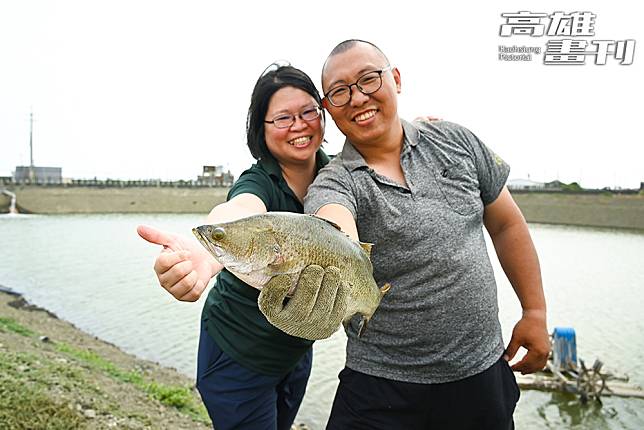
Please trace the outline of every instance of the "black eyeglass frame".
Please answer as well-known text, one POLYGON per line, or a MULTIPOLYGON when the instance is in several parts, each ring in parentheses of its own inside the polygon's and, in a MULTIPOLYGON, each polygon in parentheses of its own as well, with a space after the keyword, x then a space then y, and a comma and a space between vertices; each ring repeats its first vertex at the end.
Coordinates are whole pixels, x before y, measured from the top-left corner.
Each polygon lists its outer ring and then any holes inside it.
MULTIPOLYGON (((305 119, 302 115, 302 112, 298 113, 294 115, 289 113, 288 115, 285 114, 277 116, 282 116, 284 117, 288 116, 291 118, 291 122, 287 125, 283 126, 278 126, 275 122, 279 119, 274 119, 270 121, 264 120, 264 123, 269 123, 273 124, 276 128, 281 129, 285 129, 290 127, 296 122, 296 118, 299 117, 302 121, 307 122, 312 121, 320 117, 322 113, 322 108, 319 106, 314 106, 309 110, 315 110, 317 114, 316 116, 309 119, 305 119)), ((309 111, 308 107, 305 111, 309 111)))
POLYGON ((394 68, 389 64, 382 69, 370 71, 360 76, 355 82, 351 84, 339 85, 331 89, 326 93, 324 94, 324 98, 326 98, 332 106, 336 107, 340 107, 344 106, 350 102, 353 94, 352 87, 356 86, 360 92, 366 95, 372 94, 378 91, 382 86, 382 74, 387 71, 394 68), (369 92, 365 92, 359 83, 363 78, 372 73, 378 73, 379 81, 380 79, 379 86, 374 90, 369 92), (344 103, 339 105, 334 103, 328 95, 339 88, 344 88, 348 88, 349 94, 348 100, 344 103))

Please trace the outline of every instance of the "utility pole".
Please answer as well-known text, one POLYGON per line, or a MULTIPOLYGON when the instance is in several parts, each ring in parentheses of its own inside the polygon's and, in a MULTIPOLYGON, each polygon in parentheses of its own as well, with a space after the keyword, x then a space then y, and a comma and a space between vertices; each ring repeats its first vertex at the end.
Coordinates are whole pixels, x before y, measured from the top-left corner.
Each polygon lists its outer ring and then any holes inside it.
POLYGON ((29 178, 31 183, 33 184, 35 180, 35 173, 33 155, 33 109, 30 113, 30 157, 29 178))

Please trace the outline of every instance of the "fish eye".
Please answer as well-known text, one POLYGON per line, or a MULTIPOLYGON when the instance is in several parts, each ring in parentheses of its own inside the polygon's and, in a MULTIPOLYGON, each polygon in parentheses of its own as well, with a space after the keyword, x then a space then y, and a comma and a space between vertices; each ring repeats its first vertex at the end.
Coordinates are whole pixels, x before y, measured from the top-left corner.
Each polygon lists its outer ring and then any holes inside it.
POLYGON ((276 254, 280 254, 281 250, 280 246, 278 244, 274 244, 273 247, 273 252, 276 254))
POLYGON ((216 227, 212 232, 212 238, 215 240, 222 240, 225 236, 225 230, 221 227, 216 227))

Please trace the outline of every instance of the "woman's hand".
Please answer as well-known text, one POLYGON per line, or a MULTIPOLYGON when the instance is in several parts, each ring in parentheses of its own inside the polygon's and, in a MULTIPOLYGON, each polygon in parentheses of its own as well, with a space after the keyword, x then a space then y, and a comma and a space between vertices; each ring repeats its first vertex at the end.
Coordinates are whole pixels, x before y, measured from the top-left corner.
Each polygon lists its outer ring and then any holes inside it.
POLYGON ((152 227, 141 225, 137 227, 138 234, 147 241, 153 244, 162 245, 163 249, 155 261, 154 266, 160 285, 178 300, 194 302, 198 300, 212 278, 223 268, 205 248, 195 239, 161 231, 152 227))

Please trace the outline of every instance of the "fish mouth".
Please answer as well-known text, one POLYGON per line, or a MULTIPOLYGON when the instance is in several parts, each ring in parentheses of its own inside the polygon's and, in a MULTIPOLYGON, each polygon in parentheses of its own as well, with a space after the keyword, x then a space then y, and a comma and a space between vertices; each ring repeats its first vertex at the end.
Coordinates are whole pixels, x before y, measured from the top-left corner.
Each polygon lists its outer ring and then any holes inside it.
POLYGON ((193 234, 195 235, 198 240, 214 257, 218 259, 224 256, 224 250, 220 247, 210 241, 207 234, 205 234, 203 230, 204 230, 206 226, 201 226, 192 229, 193 234))

